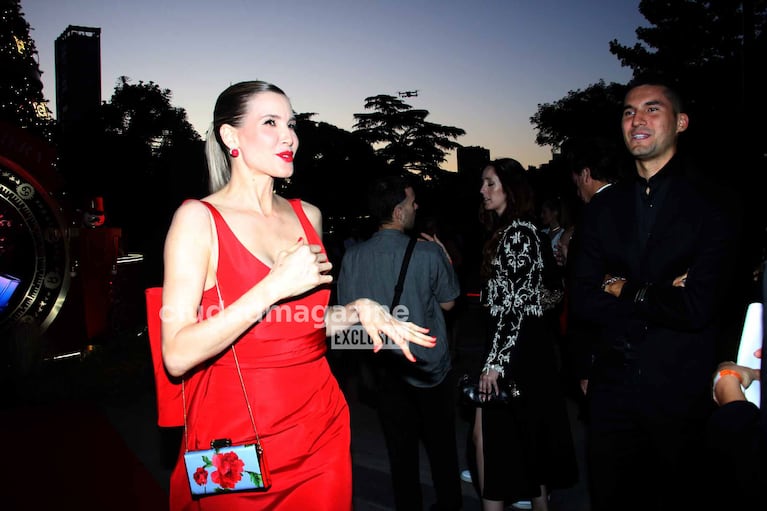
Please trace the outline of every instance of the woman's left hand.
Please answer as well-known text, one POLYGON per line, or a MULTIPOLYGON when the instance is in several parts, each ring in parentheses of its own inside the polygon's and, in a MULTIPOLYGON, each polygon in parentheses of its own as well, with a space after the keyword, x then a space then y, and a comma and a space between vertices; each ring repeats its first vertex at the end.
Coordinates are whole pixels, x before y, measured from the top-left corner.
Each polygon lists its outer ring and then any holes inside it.
POLYGON ((684 274, 679 276, 673 280, 672 285, 674 287, 685 287, 687 278, 687 273, 684 274))
POLYGON ((432 235, 427 234, 422 232, 421 237, 426 240, 433 242, 440 246, 446 256, 449 263, 452 264, 452 260, 446 248, 442 242, 438 238, 436 234, 432 235))
POLYGON ((436 337, 427 335, 429 329, 410 322, 401 321, 395 318, 379 303, 368 299, 356 300, 354 306, 361 324, 373 341, 374 347, 374 352, 378 352, 384 344, 380 334, 384 334, 401 348, 406 358, 412 362, 416 361, 408 347, 410 341, 425 347, 431 348, 436 345, 436 337))
MULTIPOLYGON (((740 375, 741 384, 743 388, 749 388, 753 381, 760 381, 760 370, 757 368, 752 368, 736 364, 735 362, 730 361, 720 362, 717 368, 717 373, 723 370, 729 370, 734 371, 740 375)), ((761 359, 761 353, 759 353, 760 357, 761 359)))

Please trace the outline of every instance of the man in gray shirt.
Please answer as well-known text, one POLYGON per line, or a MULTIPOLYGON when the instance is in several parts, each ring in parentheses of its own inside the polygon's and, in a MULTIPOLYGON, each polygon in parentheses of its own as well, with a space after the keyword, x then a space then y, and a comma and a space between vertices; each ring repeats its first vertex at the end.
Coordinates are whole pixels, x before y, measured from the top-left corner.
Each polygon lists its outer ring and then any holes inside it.
MULTIPOLYGON (((416 243, 410 258, 398 307, 393 311, 397 317, 430 328, 429 333, 438 340, 434 348, 410 347, 417 362, 409 362, 398 349, 385 349, 373 356, 379 378, 377 408, 388 452, 397 511, 423 509, 419 465, 419 440, 423 442, 430 464, 437 501, 433 510, 458 510, 463 505, 455 433, 455 388, 449 376, 451 363, 444 312, 451 309, 460 293, 459 280, 442 245, 437 238, 429 237, 416 243)), ((390 177, 376 181, 371 188, 369 199, 371 213, 379 223, 379 230, 368 240, 350 247, 343 258, 337 283, 338 297, 341 302, 351 297, 366 297, 391 305, 409 238, 405 232, 413 228, 417 207, 414 189, 404 177, 390 177)))

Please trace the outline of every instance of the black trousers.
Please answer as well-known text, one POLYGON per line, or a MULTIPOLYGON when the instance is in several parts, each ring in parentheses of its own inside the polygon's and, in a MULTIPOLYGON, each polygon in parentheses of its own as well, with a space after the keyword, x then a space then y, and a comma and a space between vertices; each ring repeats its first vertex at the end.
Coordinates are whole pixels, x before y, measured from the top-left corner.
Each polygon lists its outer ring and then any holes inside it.
POLYGON ((587 453, 592 511, 656 511, 692 509, 699 510, 707 509, 706 473, 713 467, 711 460, 704 460, 703 435, 704 421, 697 418, 673 418, 648 415, 638 392, 631 385, 606 387, 595 385, 589 387, 587 453))
POLYGON ((390 374, 382 384, 379 394, 377 410, 384 435, 389 458, 395 501, 397 511, 422 511, 423 507, 419 465, 420 445, 422 441, 429 461, 437 501, 431 509, 442 511, 460 510, 462 506, 462 497, 455 429, 456 413, 456 388, 451 374, 435 387, 425 388, 414 387, 404 382, 399 376, 390 374))

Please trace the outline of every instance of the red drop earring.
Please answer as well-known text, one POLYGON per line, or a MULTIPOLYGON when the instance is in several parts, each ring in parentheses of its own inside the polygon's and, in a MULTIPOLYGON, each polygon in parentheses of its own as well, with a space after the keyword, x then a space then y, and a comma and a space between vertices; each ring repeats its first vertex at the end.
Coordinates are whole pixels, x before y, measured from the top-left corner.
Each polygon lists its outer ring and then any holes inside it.
POLYGON ((235 158, 239 156, 239 150, 236 148, 232 148, 230 151, 231 156, 235 158))

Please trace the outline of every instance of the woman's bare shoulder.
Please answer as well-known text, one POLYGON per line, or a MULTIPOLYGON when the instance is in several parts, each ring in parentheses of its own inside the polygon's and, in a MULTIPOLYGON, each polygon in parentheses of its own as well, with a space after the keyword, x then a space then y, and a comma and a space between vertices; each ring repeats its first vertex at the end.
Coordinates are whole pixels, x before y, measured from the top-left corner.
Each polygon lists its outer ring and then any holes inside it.
POLYGON ((201 233, 215 232, 214 225, 211 214, 208 208, 201 200, 189 199, 180 204, 174 213, 170 226, 168 234, 168 238, 176 239, 179 238, 202 238, 209 239, 211 236, 200 236, 201 233))
POLYGON ((175 223, 179 222, 184 223, 191 221, 198 221, 203 216, 208 216, 209 214, 208 210, 201 200, 193 199, 187 199, 179 205, 174 214, 173 222, 175 223))
POLYGON ((320 214, 320 209, 316 206, 313 204, 302 199, 297 199, 300 203, 302 207, 305 211, 308 214, 312 213, 313 214, 320 214))
POLYGON ((320 209, 316 206, 308 202, 301 200, 301 205, 305 213, 311 222, 315 224, 322 221, 322 214, 320 209))

